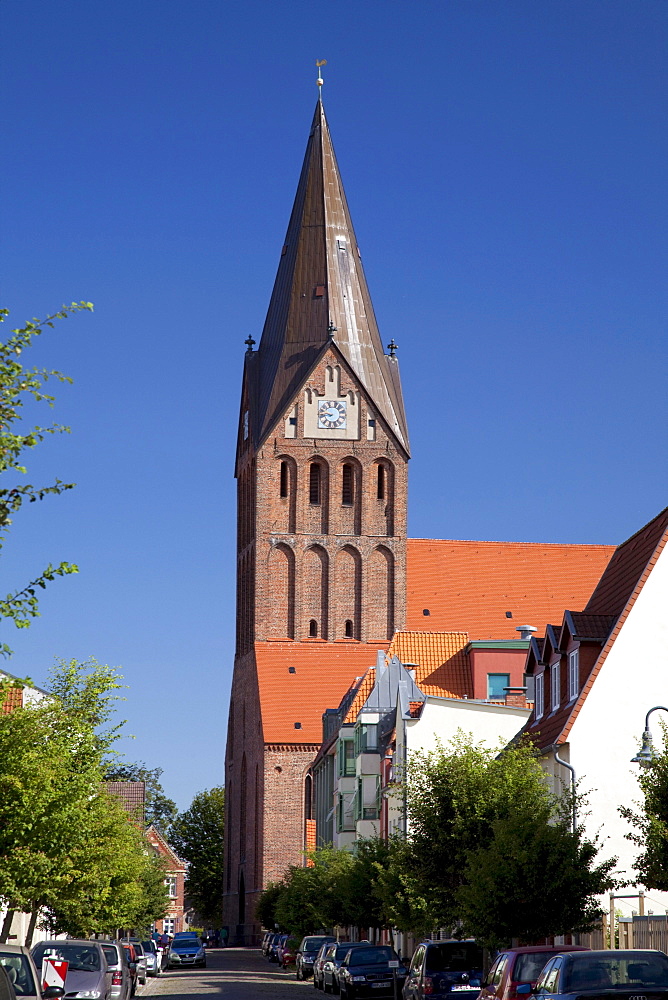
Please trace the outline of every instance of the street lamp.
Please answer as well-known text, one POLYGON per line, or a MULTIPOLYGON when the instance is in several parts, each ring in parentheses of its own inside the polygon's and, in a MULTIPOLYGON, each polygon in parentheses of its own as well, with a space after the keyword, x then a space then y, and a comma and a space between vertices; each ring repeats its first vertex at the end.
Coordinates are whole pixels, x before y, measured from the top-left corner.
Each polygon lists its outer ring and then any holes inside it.
POLYGON ((642 737, 642 745, 640 750, 631 760, 632 763, 637 763, 646 768, 651 767, 656 759, 656 755, 653 747, 650 729, 649 728, 649 718, 652 713, 658 710, 668 711, 665 706, 655 706, 648 711, 646 716, 645 727, 642 737))

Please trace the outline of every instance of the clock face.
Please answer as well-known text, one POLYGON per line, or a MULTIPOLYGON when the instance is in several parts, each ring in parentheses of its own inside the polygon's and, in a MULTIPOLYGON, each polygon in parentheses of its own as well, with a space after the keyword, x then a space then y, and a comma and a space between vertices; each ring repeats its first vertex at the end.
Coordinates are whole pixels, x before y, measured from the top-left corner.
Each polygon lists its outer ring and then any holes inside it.
POLYGON ((333 401, 320 400, 318 403, 318 428, 323 429, 340 429, 346 427, 346 401, 337 400, 333 401))

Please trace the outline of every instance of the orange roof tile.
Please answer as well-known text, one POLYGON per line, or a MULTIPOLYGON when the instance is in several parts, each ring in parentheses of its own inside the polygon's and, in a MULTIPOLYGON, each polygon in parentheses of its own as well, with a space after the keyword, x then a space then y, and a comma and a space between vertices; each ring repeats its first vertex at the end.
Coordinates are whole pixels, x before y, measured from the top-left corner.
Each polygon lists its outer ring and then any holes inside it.
POLYGON ((614 551, 614 546, 416 539, 407 539, 407 629, 417 630, 427 624, 435 630, 467 631, 471 640, 498 639, 518 639, 517 626, 525 624, 532 625, 542 633, 550 620, 561 620, 564 608, 582 611, 614 551))
POLYGON ((358 713, 364 705, 375 685, 376 675, 375 666, 368 669, 361 682, 346 714, 344 720, 344 724, 353 724, 356 722, 358 713))
POLYGON ((469 663, 464 651, 469 639, 468 634, 464 632, 442 632, 405 631, 395 633, 388 651, 388 656, 396 655, 402 663, 416 664, 416 683, 425 694, 457 698, 473 697, 473 682, 469 663))
POLYGON ((355 678, 364 675, 369 667, 375 665, 377 649, 387 648, 385 643, 364 644, 357 642, 272 642, 255 642, 255 652, 263 726, 264 743, 320 744, 322 739, 322 714, 326 709, 338 705, 355 678), (295 667, 295 673, 289 673, 289 667, 295 667))

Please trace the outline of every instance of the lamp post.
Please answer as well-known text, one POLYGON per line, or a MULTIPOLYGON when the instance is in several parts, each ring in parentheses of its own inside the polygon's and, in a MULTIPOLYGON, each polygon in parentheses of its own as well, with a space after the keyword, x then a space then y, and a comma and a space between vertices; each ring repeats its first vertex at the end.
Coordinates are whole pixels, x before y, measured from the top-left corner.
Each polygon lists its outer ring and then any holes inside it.
POLYGON ((652 713, 658 710, 668 711, 668 708, 659 705, 652 708, 647 712, 644 731, 642 737, 642 744, 641 748, 638 752, 631 760, 632 763, 637 763, 646 768, 651 767, 655 760, 655 754, 652 742, 651 733, 649 727, 649 718, 652 713))

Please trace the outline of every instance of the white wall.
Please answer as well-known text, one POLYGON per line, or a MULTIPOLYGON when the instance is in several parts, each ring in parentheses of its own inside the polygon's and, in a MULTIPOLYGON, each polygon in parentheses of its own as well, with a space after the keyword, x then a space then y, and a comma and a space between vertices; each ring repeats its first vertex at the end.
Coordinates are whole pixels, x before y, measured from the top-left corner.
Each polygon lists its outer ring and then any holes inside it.
MULTIPOLYGON (((647 711, 657 705, 668 705, 668 549, 664 549, 619 633, 569 734, 570 763, 575 767, 581 790, 589 793, 591 816, 585 821, 590 835, 600 830, 604 841, 600 857, 619 856, 621 871, 635 884, 632 863, 637 850, 624 836, 630 827, 618 814, 619 805, 631 805, 641 797, 637 781, 640 766, 629 762, 638 751, 647 711)), ((646 907, 660 913, 668 904, 668 894, 650 890, 646 907)), ((660 717, 668 723, 668 713, 656 712, 650 718, 650 726, 656 747, 661 745, 660 717)), ((632 901, 621 908, 630 915, 632 901)), ((621 891, 632 892, 633 887, 621 891)))

